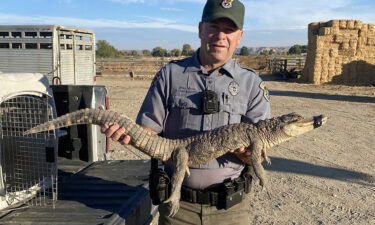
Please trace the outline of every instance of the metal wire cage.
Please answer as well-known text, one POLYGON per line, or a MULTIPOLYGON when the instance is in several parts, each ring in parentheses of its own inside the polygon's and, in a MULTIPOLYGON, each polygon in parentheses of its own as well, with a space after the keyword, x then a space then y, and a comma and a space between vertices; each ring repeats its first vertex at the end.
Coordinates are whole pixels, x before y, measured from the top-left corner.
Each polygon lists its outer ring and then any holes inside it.
POLYGON ((47 95, 36 96, 30 95, 18 95, 0 102, 0 150, 1 154, 0 175, 0 209, 22 205, 41 205, 54 204, 57 199, 57 139, 55 131, 51 131, 28 135, 24 136, 22 133, 28 129, 52 119, 55 117, 53 99, 47 95))

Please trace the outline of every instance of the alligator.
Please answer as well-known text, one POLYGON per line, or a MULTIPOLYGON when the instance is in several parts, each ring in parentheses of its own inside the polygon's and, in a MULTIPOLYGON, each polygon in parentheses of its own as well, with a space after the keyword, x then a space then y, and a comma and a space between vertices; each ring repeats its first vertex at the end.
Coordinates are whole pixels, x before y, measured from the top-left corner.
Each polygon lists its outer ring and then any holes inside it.
POLYGON ((228 152, 229 149, 235 149, 243 147, 252 152, 251 157, 251 166, 252 166, 261 186, 266 187, 265 171, 261 164, 263 160, 270 164, 270 160, 267 154, 267 150, 272 147, 288 140, 312 130, 326 123, 327 117, 323 115, 317 116, 307 119, 296 113, 291 113, 265 120, 262 120, 255 124, 245 123, 229 124, 210 131, 204 132, 198 135, 182 139, 168 139, 151 133, 134 122, 127 116, 113 111, 97 109, 83 109, 78 111, 72 112, 25 131, 23 135, 29 135, 36 133, 74 125, 84 124, 109 125, 118 124, 126 129, 126 134, 130 136, 132 145, 149 156, 158 160, 165 162, 171 159, 174 170, 171 180, 172 187, 171 191, 171 195, 165 202, 169 203, 171 207, 170 217, 175 215, 179 209, 180 191, 185 174, 189 176, 189 171, 188 166, 205 163, 228 152))

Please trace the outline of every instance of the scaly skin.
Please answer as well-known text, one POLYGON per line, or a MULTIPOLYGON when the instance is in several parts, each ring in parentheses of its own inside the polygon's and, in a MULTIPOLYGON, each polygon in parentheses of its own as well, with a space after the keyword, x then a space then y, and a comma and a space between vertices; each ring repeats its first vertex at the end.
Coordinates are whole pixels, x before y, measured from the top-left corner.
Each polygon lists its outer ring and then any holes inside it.
MULTIPOLYGON (((179 209, 180 191, 185 174, 189 173, 188 166, 205 163, 228 152, 229 149, 236 149, 241 147, 245 147, 252 152, 252 156, 251 164, 257 177, 258 177, 262 186, 266 187, 265 173, 261 163, 263 158, 270 163, 267 153, 268 149, 293 137, 298 136, 317 127, 316 122, 314 125, 314 119, 305 120, 302 116, 293 113, 252 124, 243 123, 227 125, 199 135, 183 139, 171 140, 152 134, 135 123, 126 116, 112 111, 107 111, 96 109, 85 109, 70 113, 25 131, 23 135, 29 135, 35 133, 74 125, 83 124, 110 125, 117 124, 125 128, 128 135, 131 136, 131 144, 138 149, 151 157, 159 160, 165 162, 171 158, 174 166, 174 173, 172 177, 172 192, 170 198, 166 200, 171 206, 170 216, 175 215, 179 209)), ((327 117, 320 116, 322 126, 327 121, 327 117)))

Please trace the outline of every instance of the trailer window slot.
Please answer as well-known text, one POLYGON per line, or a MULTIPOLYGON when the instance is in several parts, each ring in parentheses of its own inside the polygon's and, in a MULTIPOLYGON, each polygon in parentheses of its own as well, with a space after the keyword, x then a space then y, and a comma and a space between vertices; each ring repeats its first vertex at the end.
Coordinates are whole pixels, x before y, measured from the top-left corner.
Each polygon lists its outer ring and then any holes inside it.
POLYGON ((76 50, 83 50, 83 45, 76 45, 76 50))
POLYGON ((0 43, 0 48, 5 48, 9 49, 10 48, 10 44, 8 43, 0 43))
POLYGON ((52 44, 50 43, 40 43, 40 49, 52 49, 52 44))
POLYGON ((25 38, 36 38, 37 36, 37 32, 25 32, 25 38))
POLYGON ((0 38, 5 38, 9 37, 9 32, 0 32, 0 38))
POLYGON ((21 38, 22 37, 22 33, 20 32, 11 32, 11 37, 16 38, 21 38))
POLYGON ((40 37, 45 38, 52 38, 52 32, 40 32, 40 37))
POLYGON ((36 43, 25 43, 25 49, 38 49, 38 44, 36 43))
POLYGON ((12 49, 22 49, 22 43, 12 43, 12 49))

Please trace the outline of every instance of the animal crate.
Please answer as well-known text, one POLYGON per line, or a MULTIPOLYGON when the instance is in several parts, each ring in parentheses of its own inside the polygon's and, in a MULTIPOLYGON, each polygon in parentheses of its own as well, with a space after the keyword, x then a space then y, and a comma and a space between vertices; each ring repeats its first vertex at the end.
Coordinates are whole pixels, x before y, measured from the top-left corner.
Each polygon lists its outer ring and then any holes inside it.
POLYGON ((47 78, 41 74, 27 73, 20 74, 2 73, 0 75, 0 188, 0 210, 7 211, 7 209, 21 206, 54 204, 57 199, 57 137, 55 131, 51 131, 23 136, 23 132, 32 127, 57 117, 52 92, 49 87, 47 78))

